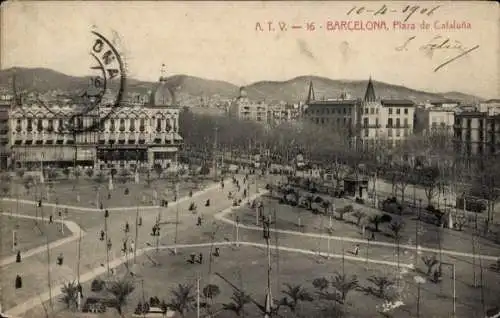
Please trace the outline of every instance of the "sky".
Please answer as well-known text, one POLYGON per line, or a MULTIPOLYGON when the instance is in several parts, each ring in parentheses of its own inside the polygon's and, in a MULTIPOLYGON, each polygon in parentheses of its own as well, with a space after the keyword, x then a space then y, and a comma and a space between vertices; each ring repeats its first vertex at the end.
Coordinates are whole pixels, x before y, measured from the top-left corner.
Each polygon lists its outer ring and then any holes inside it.
POLYGON ((166 64, 166 75, 182 74, 227 81, 237 85, 247 85, 260 80, 281 81, 304 75, 317 75, 334 79, 363 80, 370 76, 375 80, 431 92, 459 91, 487 98, 500 98, 500 41, 499 5, 492 2, 386 2, 224 2, 45 2, 11 2, 2 4, 1 35, 1 69, 12 67, 45 67, 71 75, 88 75, 91 62, 89 53, 94 42, 90 30, 98 31, 113 42, 127 63, 126 76, 142 80, 156 81, 160 75, 161 64, 166 64), (374 21, 385 22, 388 30, 340 31, 327 31, 328 21, 357 21, 366 27, 374 21), (447 30, 433 28, 436 22, 440 24, 446 21, 468 22, 471 29, 447 30), (409 14, 408 10, 403 12, 407 5, 419 7, 405 23, 414 24, 415 29, 392 28, 394 21, 403 21, 409 14), (423 49, 448 39, 455 48, 423 49), (475 50, 434 71, 437 66, 476 46, 475 50), (286 23, 287 31, 280 31, 279 21, 286 23), (274 32, 268 31, 268 21, 273 21, 274 32), (420 29, 423 21, 430 24, 430 29, 420 29), (354 6, 363 12, 347 14, 354 6), (378 9, 387 10, 385 14, 373 15, 378 9), (302 26, 302 29, 291 29, 294 24, 302 26), (306 29, 313 22, 316 30, 306 29))

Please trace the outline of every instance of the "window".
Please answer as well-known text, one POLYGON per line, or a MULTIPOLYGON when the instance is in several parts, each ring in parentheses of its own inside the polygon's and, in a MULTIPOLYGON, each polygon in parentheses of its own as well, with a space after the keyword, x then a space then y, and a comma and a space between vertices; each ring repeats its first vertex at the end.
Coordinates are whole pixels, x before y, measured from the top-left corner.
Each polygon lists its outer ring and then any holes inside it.
POLYGON ((405 108, 404 110, 404 114, 407 115, 408 115, 408 108, 405 108))
POLYGON ((48 131, 51 132, 54 130, 53 120, 51 119, 49 119, 48 122, 48 131))
POLYGON ((116 131, 115 130, 115 123, 114 119, 111 119, 110 121, 110 125, 109 130, 112 132, 116 131))
POLYGON ((375 120, 375 124, 378 129, 379 126, 379 120, 377 117, 375 120))
POLYGON ((391 137, 392 137, 393 134, 392 129, 393 128, 389 128, 388 131, 388 136, 391 137))
POLYGON ((396 127, 399 128, 400 126, 400 118, 397 118, 396 121, 396 127))
POLYGON ((369 136, 369 129, 364 129, 364 136, 367 137, 369 136))
POLYGON ((63 128, 64 124, 62 119, 58 119, 58 130, 61 131, 62 131, 64 127, 63 128))
POLYGON ((388 120, 387 126, 388 128, 392 128, 393 124, 393 120, 394 119, 390 118, 388 120))
POLYGON ((159 138, 155 138, 154 141, 154 143, 159 144, 161 143, 161 139, 159 138))
POLYGON ((364 111, 365 114, 368 114, 369 113, 369 109, 367 108, 365 108, 364 111))
POLYGON ((17 119, 16 124, 16 131, 19 132, 22 130, 21 119, 17 119))
POLYGON ((399 116, 400 112, 400 108, 397 108, 396 110, 396 114, 398 114, 399 116))
POLYGON ((161 120, 159 117, 157 120, 156 131, 159 132, 161 131, 161 120))
POLYGON ((43 123, 41 119, 38 119, 37 122, 37 131, 40 132, 43 130, 43 123))
POLYGON ((363 121, 363 125, 365 128, 368 127, 369 123, 369 119, 368 118, 364 118, 363 121))
POLYGON ((393 112, 392 108, 389 108, 388 110, 388 114, 393 114, 393 112))
POLYGON ((125 119, 121 118, 123 119, 120 119, 119 126, 119 130, 120 132, 124 132, 125 130, 125 119))
POLYGON ((27 131, 30 132, 31 132, 33 128, 32 125, 32 119, 28 119, 27 122, 27 131))
POLYGON ((370 110, 370 114, 373 114, 371 115, 375 114, 375 108, 372 107, 370 110))
POLYGON ((79 130, 83 129, 83 118, 79 117, 78 119, 77 117, 77 125, 78 129, 81 129, 79 130))
POLYGON ((135 140, 133 139, 129 139, 128 142, 128 144, 135 144, 135 140))
POLYGON ((140 120, 140 125, 139 130, 142 132, 146 131, 145 130, 145 120, 146 119, 142 118, 140 120))
POLYGON ((408 123, 408 118, 404 118, 403 122, 404 120, 404 127, 408 127, 409 126, 408 123))
POLYGON ((400 129, 396 129, 396 137, 399 137, 400 135, 400 129))
POLYGON ((130 119, 130 125, 129 130, 132 132, 136 131, 135 130, 135 119, 130 119))

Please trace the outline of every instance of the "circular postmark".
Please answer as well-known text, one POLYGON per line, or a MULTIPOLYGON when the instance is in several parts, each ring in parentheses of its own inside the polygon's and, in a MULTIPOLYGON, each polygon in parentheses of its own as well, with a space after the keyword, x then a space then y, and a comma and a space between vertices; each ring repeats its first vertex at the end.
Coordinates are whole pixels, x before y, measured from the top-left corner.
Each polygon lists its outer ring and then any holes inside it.
POLYGON ((89 78, 88 86, 77 94, 70 102, 60 106, 49 105, 41 100, 40 103, 49 112, 62 123, 57 132, 64 134, 79 134, 87 132, 98 131, 104 127, 104 123, 116 110, 122 102, 125 87, 126 77, 124 63, 118 51, 110 41, 101 34, 95 31, 91 31, 93 40, 90 50, 91 62, 90 67, 92 74, 89 78))

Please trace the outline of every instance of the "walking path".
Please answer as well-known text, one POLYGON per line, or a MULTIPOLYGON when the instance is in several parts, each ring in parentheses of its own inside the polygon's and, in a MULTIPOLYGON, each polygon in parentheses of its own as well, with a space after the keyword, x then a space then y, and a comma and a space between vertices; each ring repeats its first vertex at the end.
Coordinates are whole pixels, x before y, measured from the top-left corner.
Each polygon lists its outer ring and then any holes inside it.
MULTIPOLYGON (((369 241, 366 239, 360 239, 342 236, 337 236, 312 233, 306 233, 294 231, 273 229, 271 227, 270 232, 272 232, 307 237, 333 240, 363 244, 391 247, 396 247, 396 244, 387 242, 369 241)), ((466 257, 474 257, 486 260, 498 261, 499 257, 498 256, 484 255, 460 252, 442 249, 441 254, 466 257)), ((233 213, 236 207, 230 207, 215 215, 216 219, 232 225, 236 227, 236 222, 226 217, 229 214, 233 213)), ((262 231, 262 228, 260 227, 239 223, 237 227, 245 229, 262 231)), ((421 246, 419 244, 418 251, 438 253, 440 252, 440 250, 421 246)), ((416 246, 400 244, 398 248, 415 251, 416 246)), ((262 195, 268 193, 268 191, 263 191, 259 194, 262 195)))
MULTIPOLYGON (((34 297, 25 302, 7 310, 6 315, 20 316, 31 309, 42 304, 43 302, 48 301, 50 297, 57 297, 62 294, 61 289, 62 285, 51 288, 51 292, 48 291, 36 297, 34 297)), ((166 245, 158 246, 162 250, 183 249, 214 246, 229 246, 240 245, 246 247, 268 248, 265 244, 250 242, 223 241, 225 242, 200 243, 196 244, 188 244, 166 245)), ((381 265, 398 266, 398 263, 361 257, 329 253, 320 255, 325 258, 344 258, 348 260, 359 261, 381 265)), ((106 273, 106 268, 101 266, 81 275, 80 282, 84 283, 106 273)), ((316 251, 272 245, 270 245, 270 248, 281 251, 292 252, 310 255, 318 255, 316 251)), ((129 261, 129 257, 123 256, 110 262, 109 267, 113 269, 129 261)), ((148 247, 137 251, 137 256, 140 256, 146 252, 153 251, 157 247, 148 247)), ((413 264, 406 264, 400 263, 399 266, 403 268, 413 269, 413 264)))
MULTIPOLYGON (((58 240, 50 243, 48 247, 50 249, 60 246, 78 239, 80 235, 80 230, 82 236, 86 234, 75 222, 71 221, 63 220, 65 221, 58 220, 54 220, 53 223, 63 223, 72 233, 72 235, 58 240)), ((43 245, 24 251, 22 256, 24 259, 42 252, 44 252, 48 249, 46 245, 43 245)), ((0 216, 1 215, 18 218, 45 220, 41 217, 30 216, 19 214, 8 213, 4 212, 0 212, 0 216)), ((17 257, 13 255, 0 259, 0 267, 2 267, 15 262, 17 257)))

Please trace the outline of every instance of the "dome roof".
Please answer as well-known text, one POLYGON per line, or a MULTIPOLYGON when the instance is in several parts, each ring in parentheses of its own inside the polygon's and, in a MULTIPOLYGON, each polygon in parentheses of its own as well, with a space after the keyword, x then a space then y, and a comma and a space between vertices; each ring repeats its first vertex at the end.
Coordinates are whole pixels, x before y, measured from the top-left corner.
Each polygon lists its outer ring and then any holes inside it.
POLYGON ((150 105, 155 106, 169 106, 175 104, 175 98, 174 93, 171 87, 167 83, 165 77, 161 77, 159 82, 151 93, 150 96, 150 105))

